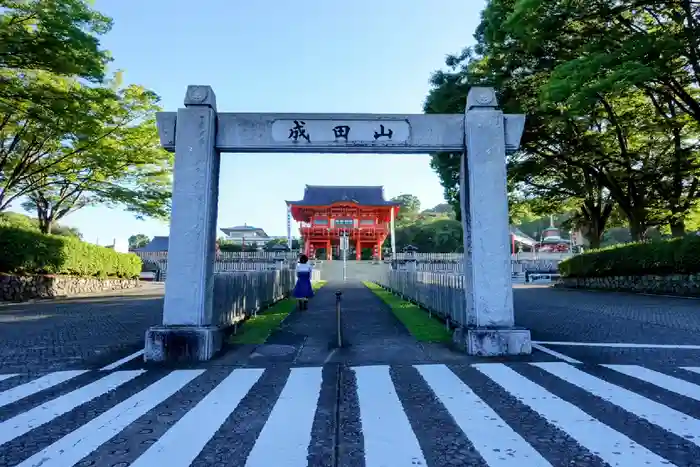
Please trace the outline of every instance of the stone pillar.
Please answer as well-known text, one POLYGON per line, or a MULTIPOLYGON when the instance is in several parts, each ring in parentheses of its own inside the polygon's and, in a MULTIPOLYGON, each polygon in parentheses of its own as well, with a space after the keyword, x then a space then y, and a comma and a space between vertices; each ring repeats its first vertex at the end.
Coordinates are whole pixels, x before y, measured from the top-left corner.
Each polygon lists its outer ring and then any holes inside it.
POLYGON ((329 241, 328 239, 326 248, 327 252, 327 260, 330 261, 332 260, 332 244, 330 239, 329 241))
POLYGON ((163 324, 147 330, 144 357, 146 361, 193 360, 208 360, 221 348, 223 337, 222 329, 218 325, 218 317, 213 316, 213 266, 215 252, 220 156, 216 148, 216 126, 217 118, 215 96, 210 86, 189 86, 185 98, 185 108, 178 109, 176 124, 174 177, 168 258, 168 271, 163 312, 163 324))
POLYGON ((486 356, 524 354, 532 353, 529 330, 514 328, 514 316, 510 254, 506 173, 506 123, 503 112, 498 109, 494 89, 473 87, 468 94, 465 121, 465 135, 466 151, 462 156, 460 176, 460 191, 461 211, 464 234, 464 266, 466 307, 464 321, 466 328, 455 332, 455 339, 469 354, 486 356))
POLYGON ((391 256, 393 262, 396 258, 396 251, 395 228, 395 208, 396 207, 392 206, 390 216, 390 224, 391 246, 391 256))

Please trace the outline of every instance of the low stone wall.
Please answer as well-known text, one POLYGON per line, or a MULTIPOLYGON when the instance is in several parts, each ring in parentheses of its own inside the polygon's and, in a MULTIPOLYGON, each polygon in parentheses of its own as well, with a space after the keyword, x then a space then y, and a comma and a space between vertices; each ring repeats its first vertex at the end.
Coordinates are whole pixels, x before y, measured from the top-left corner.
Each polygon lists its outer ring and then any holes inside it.
POLYGON ((667 294, 687 296, 700 296, 700 274, 691 275, 683 274, 676 274, 664 276, 651 275, 639 276, 623 276, 576 278, 561 278, 553 285, 557 287, 606 290, 656 294, 667 294))
POLYGON ((20 302, 35 299, 42 299, 72 296, 91 293, 134 288, 139 287, 140 283, 138 279, 129 279, 109 278, 105 279, 64 276, 45 275, 27 276, 0 275, 0 301, 7 301, 20 302))

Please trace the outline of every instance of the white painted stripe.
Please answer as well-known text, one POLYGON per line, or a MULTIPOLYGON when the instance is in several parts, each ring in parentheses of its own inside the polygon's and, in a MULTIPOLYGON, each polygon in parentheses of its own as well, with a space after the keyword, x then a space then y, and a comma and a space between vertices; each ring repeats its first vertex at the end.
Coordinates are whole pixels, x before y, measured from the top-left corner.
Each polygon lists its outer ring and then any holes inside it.
POLYGON ((0 381, 1 381, 17 376, 17 374, 4 374, 0 375, 0 381))
POLYGON ((544 458, 526 441, 519 435, 493 410, 453 373, 445 365, 437 364, 435 365, 415 365, 416 368, 451 415, 457 424, 469 439, 479 453, 490 467, 520 466, 524 465, 535 467, 552 465, 544 458))
POLYGON ((632 377, 649 383, 669 391, 700 401, 700 386, 675 377, 670 376, 647 368, 635 365, 623 365, 605 364, 604 367, 608 368, 632 377))
POLYGON ((693 372, 699 374, 700 374, 700 367, 694 367, 690 366, 692 367, 680 367, 683 369, 687 371, 693 372))
MULTIPOLYGON (((63 467, 77 464, 81 459, 89 454, 116 435, 133 422, 163 401, 178 391, 192 380, 204 372, 204 370, 176 370, 110 409, 22 462, 16 467, 63 467)), ((105 379, 119 373, 113 373, 102 379, 105 379)))
MULTIPOLYGON (((567 433, 580 444, 608 464, 620 467, 637 467, 643 465, 672 465, 664 459, 622 434, 599 421, 572 404, 556 396, 505 365, 477 364, 473 366, 541 416, 550 424, 567 433)), ((558 365, 569 365, 564 363, 554 363, 558 365)))
POLYGON ((532 347, 540 351, 548 354, 557 358, 565 361, 569 363, 578 364, 583 363, 580 361, 555 351, 547 348, 539 344, 531 343, 532 347))
POLYGON ((396 392, 390 376, 388 366, 365 366, 352 368, 356 374, 361 424, 364 439, 365 461, 366 467, 403 467, 415 465, 427 465, 419 444, 396 392))
POLYGON ((605 381, 564 363, 553 362, 555 363, 530 363, 586 391, 623 409, 695 444, 700 446, 700 440, 697 436, 700 431, 700 421, 664 405, 644 397, 638 394, 605 381))
POLYGON ((605 343, 583 342, 548 341, 533 341, 533 344, 552 346, 569 346, 615 348, 640 348, 663 349, 688 350, 700 350, 700 345, 667 344, 650 344, 628 343, 605 343))
POLYGON ((62 383, 80 375, 86 372, 86 370, 77 370, 75 371, 62 371, 50 373, 39 378, 0 393, 0 407, 2 407, 62 383))
POLYGON ((292 369, 288 379, 246 462, 246 467, 292 467, 307 465, 308 450, 311 440, 311 431, 321 389, 322 377, 322 367, 317 367, 292 369))
POLYGON ((113 370, 126 363, 144 354, 144 350, 143 349, 134 353, 112 363, 100 369, 100 371, 109 371, 113 370))
POLYGON ((261 369, 236 369, 211 391, 193 408, 189 411, 154 444, 130 466, 135 467, 150 467, 158 465, 173 467, 189 467, 201 451, 265 371, 261 369))
POLYGON ((135 378, 145 371, 115 372, 87 385, 20 414, 0 424, 0 445, 18 437, 68 412, 81 405, 106 393, 135 378))

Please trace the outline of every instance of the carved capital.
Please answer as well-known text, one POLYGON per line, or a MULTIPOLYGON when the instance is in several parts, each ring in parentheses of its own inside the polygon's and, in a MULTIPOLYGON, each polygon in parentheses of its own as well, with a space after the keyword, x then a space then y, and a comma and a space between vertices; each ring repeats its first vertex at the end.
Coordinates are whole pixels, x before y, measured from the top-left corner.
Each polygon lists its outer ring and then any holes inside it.
POLYGON ((469 110, 476 107, 481 107, 494 108, 498 107, 498 104, 495 91, 493 88, 487 87, 472 87, 469 91, 467 98, 467 102, 466 109, 469 110))
POLYGON ((184 101, 185 107, 200 106, 207 106, 216 111, 216 98, 213 89, 207 85, 189 85, 186 94, 184 101))

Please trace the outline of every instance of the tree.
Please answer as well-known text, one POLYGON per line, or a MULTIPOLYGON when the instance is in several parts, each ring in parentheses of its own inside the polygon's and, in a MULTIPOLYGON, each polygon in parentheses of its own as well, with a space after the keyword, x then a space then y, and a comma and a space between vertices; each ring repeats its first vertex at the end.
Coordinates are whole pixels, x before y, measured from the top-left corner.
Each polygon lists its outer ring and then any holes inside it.
POLYGON ((416 196, 409 194, 403 194, 392 198, 391 201, 399 204, 399 209, 396 220, 399 221, 406 219, 411 218, 418 214, 420 210, 420 200, 416 196))
MULTIPOLYGON (((10 212, 2 212, 0 215, 0 226, 3 226, 39 231, 38 220, 20 213, 10 212)), ((52 233, 59 236, 66 236, 78 238, 82 238, 82 235, 77 228, 63 225, 56 225, 52 233)))
POLYGON ((431 213, 449 215, 453 215, 454 213, 452 206, 448 203, 441 203, 432 208, 424 210, 423 213, 431 213))
MULTIPOLYGON (((103 79, 106 67, 111 58, 107 51, 100 49, 98 36, 105 34, 111 29, 112 24, 111 19, 89 8, 84 0, 35 0, 27 1, 0 0, 0 69, 43 70, 60 75, 77 76, 90 81, 99 82, 103 79)), ((0 95, 7 89, 0 84, 0 95)))
MULTIPOLYGON (((285 238, 277 238, 279 239, 274 239, 267 242, 264 247, 267 250, 276 245, 287 245, 287 239, 285 238)), ((298 239, 292 239, 292 248, 293 250, 297 250, 300 248, 300 244, 298 239)))
POLYGON ((150 242, 150 238, 144 234, 136 234, 129 237, 128 240, 129 249, 131 250, 143 247, 150 242))
POLYGON ((516 42, 529 50, 556 49, 562 58, 552 63, 551 72, 539 87, 542 103, 566 107, 580 114, 592 114, 597 108, 619 152, 616 178, 602 172, 598 176, 609 188, 628 218, 635 238, 648 226, 660 222, 668 222, 674 235, 679 236, 685 232, 684 218, 688 216, 698 196, 698 142, 700 117, 700 102, 697 90, 700 83, 699 22, 700 13, 697 3, 689 0, 673 1, 640 0, 620 2, 599 0, 591 2, 573 2, 566 0, 516 0, 505 24, 516 42), (649 192, 640 198, 637 192, 648 188, 649 192), (639 171, 640 162, 647 171, 639 171))
POLYGON ((13 71, 8 73, 0 69, 0 73, 7 77, 4 84, 15 89, 19 95, 14 99, 0 99, 0 139, 4 144, 0 145, 0 172, 3 176, 0 182, 0 211, 6 209, 12 201, 43 185, 32 184, 31 179, 37 180, 37 175, 49 173, 60 164, 80 157, 82 152, 110 134, 110 130, 120 123, 119 118, 125 115, 115 115, 120 100, 114 90, 106 87, 89 87, 76 78, 65 78, 45 72, 13 71))
POLYGON ((83 207, 98 204, 123 207, 140 217, 169 218, 171 191, 172 155, 160 147, 154 117, 159 97, 141 87, 133 85, 118 91, 115 102, 102 102, 109 107, 101 112, 106 118, 100 127, 89 126, 75 143, 79 149, 63 148, 68 154, 47 154, 45 158, 55 162, 48 167, 36 167, 18 183, 19 193, 28 193, 28 201, 22 205, 28 210, 35 210, 43 231, 48 232, 55 221, 83 207), (96 135, 87 132, 96 131, 96 135))
MULTIPOLYGON (((501 105, 505 112, 528 113, 521 151, 509 159, 511 198, 533 197, 576 201, 580 205, 578 220, 587 226, 589 234, 599 239, 613 204, 618 204, 626 216, 635 239, 641 239, 649 227, 685 216, 694 202, 697 167, 691 156, 698 134, 687 121, 681 126, 681 106, 673 116, 670 107, 663 113, 657 104, 669 101, 647 88, 630 86, 628 80, 610 78, 590 84, 597 75, 596 59, 615 63, 614 52, 606 52, 610 40, 620 40, 627 36, 610 34, 602 5, 612 2, 599 0, 591 15, 587 3, 564 0, 491 0, 482 14, 482 21, 476 32, 477 47, 447 58, 449 70, 436 72, 432 80, 433 87, 425 104, 426 112, 463 112, 466 95, 471 85, 491 85, 497 88, 501 105), (578 88, 589 86, 586 98, 572 101, 564 99, 578 88), (576 70, 577 83, 564 71, 575 64, 580 65, 576 70), (605 44, 592 53, 588 44, 605 44), (674 127, 679 135, 672 137, 674 127)), ((438 154, 433 157, 433 167, 437 170, 449 201, 457 208, 459 201, 459 158, 452 154, 438 154)))

